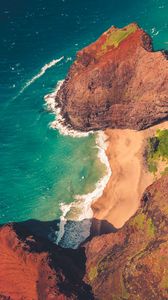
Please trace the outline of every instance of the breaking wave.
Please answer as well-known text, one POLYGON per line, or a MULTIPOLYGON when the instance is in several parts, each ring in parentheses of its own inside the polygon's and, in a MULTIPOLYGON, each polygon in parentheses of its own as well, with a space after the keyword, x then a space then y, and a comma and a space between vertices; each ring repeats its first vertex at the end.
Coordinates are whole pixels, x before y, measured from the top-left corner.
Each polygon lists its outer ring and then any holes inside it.
MULTIPOLYGON (((105 132, 99 131, 95 132, 96 136, 96 145, 98 149, 98 157, 102 163, 106 166, 106 173, 97 183, 93 192, 83 195, 75 195, 75 201, 69 204, 61 203, 60 208, 62 214, 60 218, 59 232, 56 232, 56 236, 53 241, 65 248, 77 248, 80 244, 83 241, 90 235, 90 231, 91 221, 93 214, 91 207, 91 204, 101 196, 110 178, 111 174, 111 169, 106 152, 107 145, 105 132), (71 214, 72 211, 76 209, 77 207, 80 212, 73 218, 68 218, 68 214, 71 214)), ((57 84, 55 89, 53 93, 49 94, 44 97, 48 109, 56 115, 56 119, 49 125, 54 129, 58 129, 60 133, 64 135, 68 135, 75 138, 86 137, 94 131, 86 132, 82 132, 75 130, 66 124, 61 114, 61 110, 58 106, 56 102, 56 96, 61 87, 65 80, 60 80, 57 84)))
POLYGON ((59 59, 55 59, 48 63, 43 66, 38 74, 34 76, 31 80, 28 81, 20 91, 18 95, 18 96, 23 93, 25 89, 26 89, 39 78, 44 75, 46 71, 58 63, 65 58, 64 57, 64 56, 60 57, 59 59))

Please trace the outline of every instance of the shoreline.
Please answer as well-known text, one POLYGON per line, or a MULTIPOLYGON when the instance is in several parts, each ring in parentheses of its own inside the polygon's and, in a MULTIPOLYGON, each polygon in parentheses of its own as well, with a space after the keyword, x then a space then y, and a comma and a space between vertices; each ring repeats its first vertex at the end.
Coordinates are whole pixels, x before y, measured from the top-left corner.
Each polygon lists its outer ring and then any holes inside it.
MULTIPOLYGON (((90 134, 97 134, 96 141, 96 145, 98 149, 98 157, 102 163, 106 166, 107 173, 97 182, 94 190, 90 193, 83 195, 75 195, 75 201, 69 204, 61 203, 60 206, 61 213, 59 230, 57 233, 56 243, 59 244, 64 237, 65 233, 65 229, 69 222, 81 222, 85 220, 85 230, 81 228, 83 240, 77 241, 73 248, 77 248, 81 243, 91 235, 100 234, 110 230, 112 231, 121 228, 130 217, 134 215, 139 207, 141 198, 146 188, 153 183, 156 179, 153 174, 149 172, 145 163, 144 154, 147 138, 153 135, 158 128, 168 128, 168 122, 164 122, 146 129, 142 131, 138 131, 129 129, 107 129, 100 131, 83 132, 75 130, 68 125, 61 115, 61 110, 55 102, 55 98, 57 93, 64 81, 60 80, 57 84, 54 92, 44 97, 49 110, 56 115, 57 119, 50 124, 50 128, 57 129, 63 135, 71 136, 75 138, 86 137, 90 134), (77 208, 82 212, 75 217, 67 219, 66 215, 71 214, 77 208)), ((65 240, 61 246, 66 247, 65 240)), ((79 226, 77 230, 79 231, 79 226)))
POLYGON ((81 222, 85 220, 88 224, 87 225, 85 221, 85 235, 82 240, 76 244, 74 248, 76 248, 84 241, 84 237, 86 239, 90 236, 91 226, 91 221, 93 217, 92 203, 102 196, 104 190, 110 178, 112 172, 106 152, 108 146, 107 143, 107 137, 104 131, 97 131, 82 132, 72 129, 70 126, 66 125, 66 121, 62 118, 60 107, 56 104, 55 99, 56 95, 65 80, 60 80, 57 84, 54 93, 49 94, 44 97, 48 110, 55 114, 57 119, 51 122, 50 125, 51 128, 56 129, 63 135, 68 136, 75 138, 86 137, 92 134, 96 134, 96 146, 98 150, 98 158, 106 167, 106 174, 100 178, 98 182, 97 182, 93 191, 87 194, 79 195, 75 195, 75 201, 69 204, 61 203, 60 205, 60 209, 62 213, 60 220, 59 230, 57 233, 56 243, 59 244, 64 236, 65 232, 65 227, 68 221, 81 222), (75 209, 76 207, 82 211, 75 219, 76 220, 67 219, 66 215, 71 212, 71 210, 75 209))
POLYGON ((86 137, 95 132, 91 131, 85 132, 74 130, 71 126, 67 124, 66 120, 62 117, 61 112, 61 110, 58 104, 55 100, 57 94, 64 82, 64 80, 59 80, 54 91, 54 92, 44 96, 44 99, 46 103, 48 110, 54 114, 55 114, 56 118, 55 120, 50 123, 50 127, 54 129, 57 129, 62 135, 74 137, 86 137))
POLYGON ((168 123, 167 121, 151 127, 142 131, 138 131, 127 129, 106 129, 105 133, 107 136, 108 145, 106 152, 112 171, 112 174, 103 192, 102 196, 92 203, 93 218, 100 221, 96 229, 93 223, 93 230, 96 230, 98 234, 104 233, 102 231, 103 221, 117 229, 121 228, 130 217, 134 215, 139 207, 141 198, 146 188, 153 183, 156 179, 153 174, 149 172, 145 163, 144 155, 147 139, 151 136, 155 134, 157 129, 161 129, 168 128, 168 123))
POLYGON ((69 204, 61 203, 60 208, 62 212, 60 219, 60 226, 57 238, 56 243, 65 248, 71 248, 76 249, 86 240, 90 237, 93 217, 92 205, 97 199, 103 195, 103 192, 110 178, 111 174, 111 170, 105 150, 107 145, 105 141, 106 137, 104 132, 97 133, 96 145, 98 149, 98 157, 106 167, 106 171, 105 175, 100 178, 96 184, 94 190, 90 193, 79 195, 75 195, 74 201, 69 204), (79 212, 76 215, 76 209, 79 212))

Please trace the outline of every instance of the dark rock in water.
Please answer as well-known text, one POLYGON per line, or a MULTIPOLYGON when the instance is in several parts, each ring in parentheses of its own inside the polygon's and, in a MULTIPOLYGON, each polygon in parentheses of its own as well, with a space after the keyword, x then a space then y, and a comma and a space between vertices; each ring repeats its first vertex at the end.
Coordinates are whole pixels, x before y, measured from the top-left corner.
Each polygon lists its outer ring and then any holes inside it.
POLYGON ((95 42, 77 53, 77 57, 56 97, 56 103, 59 103, 66 122, 70 124, 73 128, 84 131, 95 129, 114 128, 120 128, 143 129, 168 118, 168 62, 166 52, 153 52, 152 47, 151 38, 141 29, 135 24, 131 24, 121 29, 112 27, 106 32, 95 42))

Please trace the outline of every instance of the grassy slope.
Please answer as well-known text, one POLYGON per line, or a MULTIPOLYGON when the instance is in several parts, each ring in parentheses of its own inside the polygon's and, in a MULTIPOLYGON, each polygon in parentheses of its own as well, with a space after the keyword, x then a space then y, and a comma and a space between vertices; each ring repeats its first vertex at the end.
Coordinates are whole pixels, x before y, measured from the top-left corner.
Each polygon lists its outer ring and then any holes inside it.
POLYGON ((150 138, 148 141, 147 154, 147 159, 148 167, 149 171, 155 174, 158 170, 159 164, 161 162, 163 163, 164 161, 165 167, 163 173, 162 171, 163 174, 168 173, 168 130, 166 129, 164 130, 157 130, 157 132, 155 136, 150 138))
POLYGON ((136 24, 130 24, 129 26, 125 27, 122 29, 116 29, 118 28, 111 30, 113 31, 109 30, 107 33, 107 37, 105 43, 103 44, 101 49, 103 52, 109 50, 107 49, 113 46, 114 48, 118 47, 123 40, 127 38, 130 34, 134 33, 137 29, 137 28, 136 24))

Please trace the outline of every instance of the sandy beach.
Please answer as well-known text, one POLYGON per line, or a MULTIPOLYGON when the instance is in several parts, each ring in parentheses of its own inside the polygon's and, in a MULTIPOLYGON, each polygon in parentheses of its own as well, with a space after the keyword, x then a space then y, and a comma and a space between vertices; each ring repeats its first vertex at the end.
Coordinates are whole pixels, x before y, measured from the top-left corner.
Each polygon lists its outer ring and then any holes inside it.
MULTIPOLYGON (((103 193, 103 195, 92 204, 93 213, 96 220, 106 221, 116 228, 121 228, 124 224, 137 210, 140 204, 140 200, 146 188, 155 181, 154 175, 148 171, 144 156, 144 153, 148 138, 155 134, 157 129, 168 129, 168 122, 163 122, 163 123, 152 127, 143 131, 112 129, 105 130, 108 145, 106 152, 112 170, 112 174, 103 193)), ((96 229, 100 231, 100 228, 96 229)))

